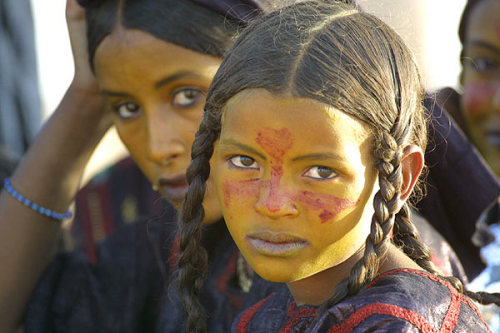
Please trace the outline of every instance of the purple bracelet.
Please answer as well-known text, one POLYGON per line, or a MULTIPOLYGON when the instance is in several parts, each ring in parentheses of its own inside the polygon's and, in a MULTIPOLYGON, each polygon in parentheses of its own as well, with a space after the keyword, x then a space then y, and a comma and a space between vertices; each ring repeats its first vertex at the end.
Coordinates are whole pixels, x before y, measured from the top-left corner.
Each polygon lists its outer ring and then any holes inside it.
POLYGON ((14 189, 12 186, 9 178, 4 178, 4 187, 10 195, 11 195, 20 202, 26 206, 39 213, 48 217, 61 221, 72 217, 72 213, 69 209, 65 214, 55 212, 55 211, 48 209, 37 204, 26 198, 14 189))

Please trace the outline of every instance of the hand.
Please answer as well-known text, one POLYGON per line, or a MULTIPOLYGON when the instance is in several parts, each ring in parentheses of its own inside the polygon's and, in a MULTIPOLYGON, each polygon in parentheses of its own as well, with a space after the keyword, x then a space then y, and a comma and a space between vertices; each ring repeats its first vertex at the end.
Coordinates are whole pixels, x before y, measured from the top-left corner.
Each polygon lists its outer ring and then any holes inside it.
POLYGON ((66 94, 73 97, 70 102, 76 106, 87 105, 85 112, 90 116, 97 116, 99 120, 99 128, 109 128, 112 124, 113 117, 111 112, 106 112, 105 101, 100 92, 96 78, 90 67, 87 43, 87 30, 85 14, 85 9, 78 4, 76 0, 67 0, 66 7, 66 19, 74 61, 75 71, 73 80, 66 94))
POLYGON ((75 0, 67 0, 66 7, 66 19, 70 40, 73 55, 75 70, 72 86, 79 92, 84 93, 82 94, 100 95, 97 82, 89 63, 89 57, 87 47, 85 9, 78 4, 75 0))

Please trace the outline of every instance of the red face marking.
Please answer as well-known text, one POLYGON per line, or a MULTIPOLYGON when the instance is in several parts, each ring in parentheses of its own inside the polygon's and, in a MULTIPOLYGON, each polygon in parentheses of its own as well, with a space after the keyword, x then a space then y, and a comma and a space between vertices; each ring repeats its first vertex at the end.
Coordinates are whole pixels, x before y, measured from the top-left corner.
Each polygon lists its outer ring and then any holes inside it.
POLYGON ((284 199, 282 195, 280 195, 278 190, 280 181, 283 174, 283 158, 287 151, 292 147, 294 139, 292 134, 288 129, 284 128, 277 130, 269 128, 266 128, 257 134, 256 142, 273 158, 270 160, 271 168, 271 176, 269 181, 261 184, 261 189, 268 188, 269 193, 264 203, 271 212, 275 212, 279 210, 284 199))
POLYGON ((280 181, 284 173, 283 166, 283 159, 288 150, 292 147, 294 139, 290 131, 285 128, 278 130, 267 128, 257 134, 256 142, 271 156, 271 176, 269 181, 261 181, 257 179, 243 180, 224 180, 224 197, 225 205, 228 206, 232 200, 239 198, 244 200, 248 200, 252 198, 258 198, 262 190, 267 190, 268 194, 263 203, 270 212, 276 212, 281 209, 286 200, 291 200, 294 202, 299 202, 308 207, 319 212, 318 216, 321 222, 324 223, 335 217, 342 211, 348 208, 355 206, 357 202, 327 194, 315 193, 307 191, 302 191, 298 193, 288 193, 279 189, 280 181))
POLYGON ((316 210, 321 210, 319 217, 322 223, 326 222, 337 215, 337 214, 346 209, 355 206, 356 202, 348 199, 340 198, 332 195, 326 194, 315 193, 307 191, 302 191, 302 192, 294 196, 294 199, 316 210))
POLYGON ((490 107, 490 103, 492 103, 495 96, 500 90, 500 84, 495 82, 470 82, 465 86, 464 91, 464 103, 465 111, 472 116, 478 116, 487 112, 490 107))
POLYGON ((258 196, 259 190, 259 184, 258 180, 251 179, 249 180, 234 180, 236 181, 226 180, 224 182, 224 200, 226 207, 230 204, 233 197, 242 197, 246 199, 258 196))

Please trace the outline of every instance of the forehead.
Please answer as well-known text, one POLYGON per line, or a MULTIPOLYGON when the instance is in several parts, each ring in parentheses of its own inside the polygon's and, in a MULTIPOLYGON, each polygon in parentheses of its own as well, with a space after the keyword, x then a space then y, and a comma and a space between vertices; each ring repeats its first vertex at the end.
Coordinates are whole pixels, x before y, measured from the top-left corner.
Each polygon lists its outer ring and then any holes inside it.
POLYGON ((225 109, 222 123, 221 140, 225 137, 243 141, 254 140, 265 129, 285 130, 292 134, 296 143, 301 142, 305 144, 297 147, 310 146, 314 145, 326 148, 340 144, 353 143, 357 146, 363 142, 370 134, 369 126, 355 118, 324 103, 312 99, 289 96, 277 96, 263 89, 249 89, 238 94, 229 100, 225 109))
POLYGON ((160 79, 164 76, 176 72, 191 72, 203 76, 213 77, 222 60, 210 55, 199 53, 159 39, 148 33, 138 30, 120 28, 104 39, 98 47, 95 54, 95 68, 98 79, 101 83, 117 78, 123 79, 125 77, 155 80, 160 79))
POLYGON ((469 16, 466 37, 467 40, 474 39, 487 39, 490 41, 495 41, 498 45, 500 42, 500 1, 496 0, 483 0, 476 5, 469 16))

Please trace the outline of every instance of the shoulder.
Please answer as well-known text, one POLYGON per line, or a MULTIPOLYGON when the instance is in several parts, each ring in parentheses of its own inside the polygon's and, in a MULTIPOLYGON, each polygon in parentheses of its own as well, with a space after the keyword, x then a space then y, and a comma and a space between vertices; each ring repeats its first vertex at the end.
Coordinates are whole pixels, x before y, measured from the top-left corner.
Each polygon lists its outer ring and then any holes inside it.
POLYGON ((125 158, 97 175, 83 188, 79 191, 75 199, 75 216, 68 239, 69 248, 84 247, 90 261, 96 262, 97 243, 108 236, 113 234, 123 227, 139 219, 158 216, 168 216, 175 223, 175 209, 160 197, 159 193, 153 191, 149 182, 135 163, 131 158, 125 158))
POLYGON ((58 331, 77 330, 84 327, 83 331, 119 331, 128 332, 142 324, 146 317, 149 323, 154 323, 159 310, 163 285, 167 278, 167 267, 161 260, 158 251, 160 247, 160 233, 164 232, 160 222, 144 220, 125 226, 102 242, 97 247, 97 262, 90 262, 83 249, 59 254, 44 273, 32 295, 25 317, 25 330, 34 332, 49 331, 48 327, 64 327, 58 331))
POLYGON ((284 287, 273 292, 239 314, 233 323, 232 332, 238 333, 251 332, 257 333, 264 332, 279 332, 283 325, 282 322, 288 318, 289 310, 295 308, 293 299, 287 288, 283 285, 284 287))
POLYGON ((336 332, 362 332, 381 327, 390 331, 419 332, 441 332, 462 331, 489 332, 488 328, 474 304, 466 297, 458 292, 446 281, 438 277, 423 271, 404 269, 398 269, 382 274, 357 295, 332 307, 323 315, 318 324, 318 332, 327 329, 336 332))
MULTIPOLYGON (((489 332, 488 328, 474 304, 466 297, 458 292, 445 280, 423 271, 404 269, 400 269, 383 273, 358 294, 332 306, 323 313, 310 332, 363 332, 372 331, 403 332, 489 332)), ((278 290, 244 311, 233 323, 233 332, 277 332, 289 330, 301 331, 309 328, 317 314, 317 308, 308 306, 297 306, 288 290, 278 290)))

